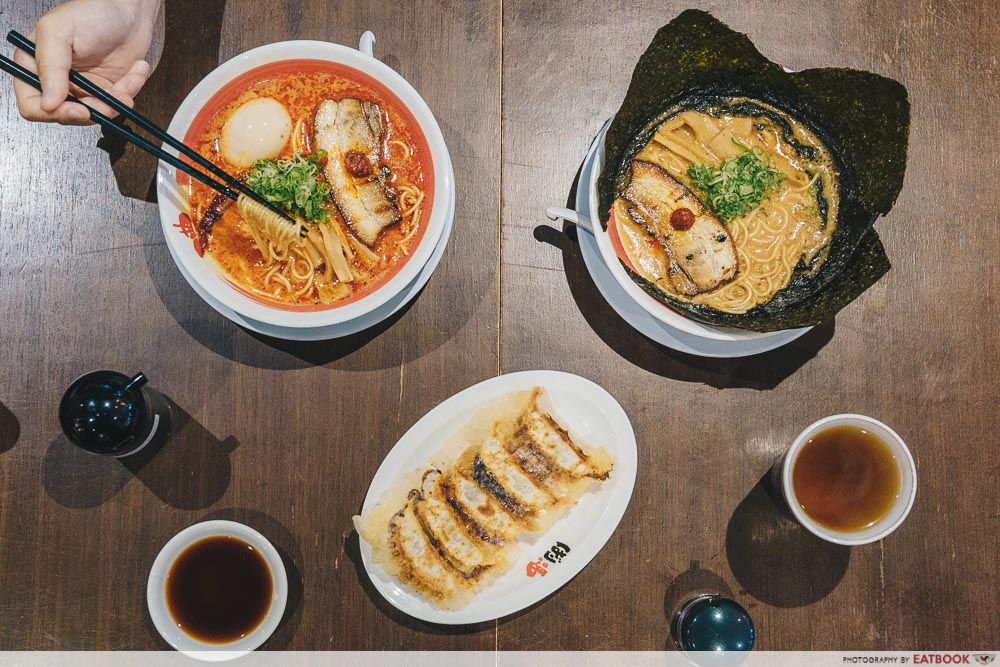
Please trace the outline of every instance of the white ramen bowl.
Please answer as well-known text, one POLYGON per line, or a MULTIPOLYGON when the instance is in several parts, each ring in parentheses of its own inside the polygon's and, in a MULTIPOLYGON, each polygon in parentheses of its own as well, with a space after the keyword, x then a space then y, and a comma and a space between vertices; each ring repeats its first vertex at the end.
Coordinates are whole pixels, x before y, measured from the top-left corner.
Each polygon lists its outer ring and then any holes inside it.
POLYGON ((211 520, 192 525, 180 532, 167 542, 157 556, 151 568, 147 584, 147 606, 154 625, 164 640, 177 650, 193 658, 208 661, 222 661, 237 658, 257 648, 266 641, 278 627, 287 603, 288 591, 287 577, 284 565, 278 552, 266 538, 255 530, 241 523, 224 520, 211 520), (237 538, 251 545, 267 563, 272 579, 272 597, 269 609, 260 624, 244 637, 232 642, 221 644, 212 644, 200 641, 182 631, 173 620, 166 602, 166 582, 171 566, 186 548, 203 539, 221 536, 237 538))
MULTIPOLYGON (((629 296, 648 313, 661 322, 682 332, 707 339, 722 341, 740 341, 760 339, 778 335, 780 331, 763 333, 727 327, 720 327, 696 321, 679 313, 646 293, 627 273, 614 249, 608 230, 603 228, 603 219, 593 219, 590 224, 602 257, 616 280, 629 296)), ((605 162, 605 138, 609 120, 598 136, 594 166, 592 170, 589 185, 589 204, 593 215, 603 215, 599 209, 597 184, 605 162)))
MULTIPOLYGON (((260 322, 281 327, 310 329, 344 323, 366 315, 388 302, 414 280, 442 240, 455 190, 453 169, 449 153, 438 124, 426 103, 411 85, 391 68, 374 58, 370 49, 375 37, 366 32, 361 39, 360 50, 328 42, 305 40, 280 42, 261 46, 234 57, 211 72, 189 93, 176 112, 167 131, 176 138, 183 138, 201 109, 214 95, 235 78, 253 69, 285 60, 323 60, 352 68, 371 77, 398 97, 414 118, 427 143, 433 165, 434 188, 432 210, 422 223, 426 225, 423 236, 405 264, 384 284, 354 301, 324 309, 300 310, 248 296, 235 287, 210 257, 199 256, 192 241, 178 226, 179 215, 188 212, 187 197, 184 187, 177 183, 176 169, 160 161, 157 177, 158 202, 162 229, 172 257, 186 270, 181 272, 192 286, 198 285, 218 302, 239 314, 260 322)), ((164 145, 164 150, 176 154, 174 150, 164 145)))

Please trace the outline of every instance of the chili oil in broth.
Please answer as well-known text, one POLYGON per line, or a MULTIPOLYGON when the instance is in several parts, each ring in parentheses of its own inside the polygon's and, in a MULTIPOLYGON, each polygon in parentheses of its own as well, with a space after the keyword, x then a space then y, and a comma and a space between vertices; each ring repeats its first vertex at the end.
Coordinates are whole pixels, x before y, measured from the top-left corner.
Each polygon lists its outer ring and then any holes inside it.
MULTIPOLYGON (((380 153, 381 163, 391 171, 387 184, 393 188, 412 183, 427 195, 419 212, 417 229, 412 226, 413 218, 406 217, 399 223, 383 230, 372 249, 381 261, 370 269, 356 256, 348 261, 355 279, 352 283, 343 283, 334 278, 325 282, 316 271, 315 287, 298 298, 284 291, 277 297, 273 295, 274 286, 265 286, 265 278, 275 264, 266 260, 247 231, 235 205, 228 206, 212 230, 207 253, 235 285, 253 298, 284 307, 312 310, 350 302, 376 289, 389 280, 404 264, 421 238, 430 212, 432 183, 429 150, 412 116, 399 110, 401 104, 396 98, 389 99, 376 88, 344 76, 342 66, 322 61, 290 61, 281 67, 263 67, 260 74, 241 86, 233 86, 259 70, 253 70, 221 90, 205 108, 217 107, 207 118, 197 117, 186 137, 186 143, 214 163, 238 177, 248 170, 229 163, 220 149, 221 129, 236 110, 254 98, 270 97, 282 104, 291 117, 292 135, 276 159, 292 158, 297 144, 301 155, 309 156, 314 153, 313 121, 317 108, 324 99, 338 100, 351 97, 374 101, 382 107, 385 126, 380 153), (220 96, 224 98, 219 105, 212 105, 220 96)), ((194 220, 200 220, 216 193, 201 183, 188 179, 189 209, 194 220)), ((339 225, 346 234, 353 234, 331 203, 332 216, 326 224, 339 225)), ((305 281, 293 284, 297 290, 305 281)))

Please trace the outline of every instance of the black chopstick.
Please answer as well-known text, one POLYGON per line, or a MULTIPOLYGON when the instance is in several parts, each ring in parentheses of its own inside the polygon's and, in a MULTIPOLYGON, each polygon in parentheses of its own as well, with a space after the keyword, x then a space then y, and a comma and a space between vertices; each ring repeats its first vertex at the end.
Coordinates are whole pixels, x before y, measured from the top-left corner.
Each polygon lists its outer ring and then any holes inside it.
MULTIPOLYGON (((80 104, 87 109, 92 120, 102 126, 117 133, 146 151, 217 191, 221 194, 233 200, 238 199, 239 193, 198 170, 186 162, 156 146, 123 126, 116 123, 110 118, 72 96, 67 96, 67 101, 80 104)), ((41 84, 37 75, 5 56, 0 55, 0 68, 8 73, 41 91, 41 84)))
MULTIPOLYGON (((154 123, 132 109, 74 70, 69 69, 69 80, 83 90, 106 104, 125 117, 132 121, 164 143, 170 146, 219 178, 230 187, 245 195, 279 215, 291 224, 297 224, 287 214, 259 195, 243 183, 162 129, 154 123)), ((34 57, 35 53, 35 44, 28 38, 16 31, 12 30, 7 33, 7 41, 34 57)))

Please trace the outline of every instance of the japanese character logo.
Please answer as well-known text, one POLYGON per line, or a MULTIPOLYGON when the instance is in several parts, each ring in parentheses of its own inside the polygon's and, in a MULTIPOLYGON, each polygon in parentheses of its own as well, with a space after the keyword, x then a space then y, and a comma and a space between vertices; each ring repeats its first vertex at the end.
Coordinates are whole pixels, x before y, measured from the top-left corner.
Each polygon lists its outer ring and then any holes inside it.
POLYGON ((542 555, 548 561, 553 564, 561 562, 566 555, 570 552, 570 548, 563 543, 558 542, 542 555))
POLYGON ((561 563, 571 550, 569 546, 561 542, 557 542, 551 547, 540 557, 533 561, 528 562, 526 566, 526 573, 528 577, 544 577, 548 572, 549 566, 561 563))

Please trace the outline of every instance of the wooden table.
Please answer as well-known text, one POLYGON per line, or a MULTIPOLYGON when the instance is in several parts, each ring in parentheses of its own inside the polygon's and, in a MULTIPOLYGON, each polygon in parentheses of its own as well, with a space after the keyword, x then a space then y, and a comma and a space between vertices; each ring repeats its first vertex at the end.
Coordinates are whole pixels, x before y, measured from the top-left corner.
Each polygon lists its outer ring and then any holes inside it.
MULTIPOLYGON (((657 28, 686 7, 677 2, 580 3, 450 0, 412 2, 211 2, 172 0, 156 44, 159 65, 138 106, 164 125, 190 88, 222 60, 261 44, 298 37, 354 44, 366 28, 377 34, 376 54, 416 85, 438 117, 455 162, 458 195, 455 230, 441 265, 412 307, 375 330, 329 343, 288 343, 251 334, 221 317, 195 295, 168 256, 150 193, 154 163, 90 130, 33 125, 20 119, 10 93, 0 103, 0 633, 0 649, 162 649, 145 611, 145 576, 159 548, 178 530, 206 518, 234 518, 260 529, 285 554, 292 586, 288 617, 266 649, 660 649, 668 643, 668 616, 684 594, 710 586, 731 594, 752 612, 762 649, 982 649, 998 647, 997 465, 1000 231, 996 147, 999 143, 995 10, 989 2, 699 3, 754 40, 766 55, 794 69, 838 65, 869 70, 903 81, 913 104, 908 174, 897 206, 878 226, 895 268, 840 316, 784 349, 748 359, 717 361, 678 354, 640 336, 615 315, 588 278, 573 231, 549 226, 542 209, 567 202, 588 143, 623 97, 634 64, 657 28), (436 628, 400 615, 376 594, 362 569, 351 521, 383 456, 414 421, 449 395, 499 373, 538 368, 566 369, 602 384, 626 407, 639 437, 640 469, 631 506, 615 535, 595 560, 557 595, 511 618, 470 628, 436 628), (850 550, 823 544, 778 515, 757 482, 805 424, 835 412, 861 412, 887 421, 909 442, 917 462, 920 489, 909 520, 886 541, 850 550), (98 368, 145 372, 177 406, 177 434, 142 468, 80 454, 59 434, 57 400, 74 376, 98 368)), ((31 29, 40 3, 15 0, 0 11, 2 28, 31 29)))

